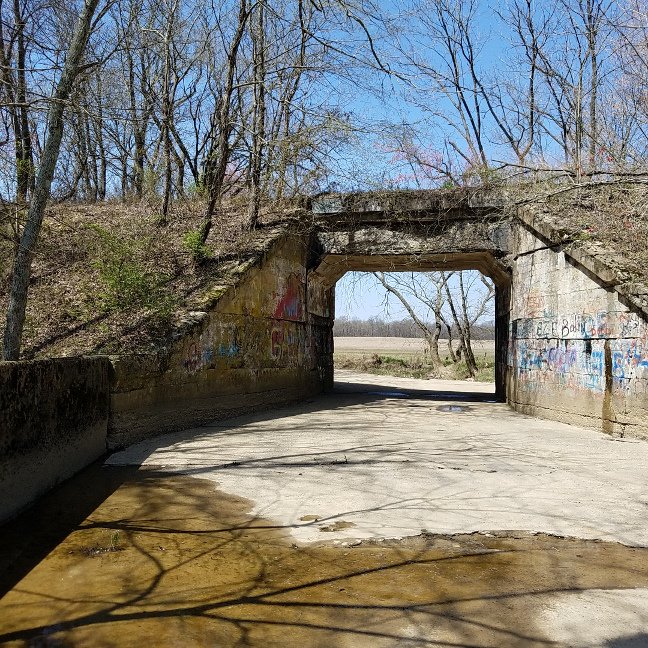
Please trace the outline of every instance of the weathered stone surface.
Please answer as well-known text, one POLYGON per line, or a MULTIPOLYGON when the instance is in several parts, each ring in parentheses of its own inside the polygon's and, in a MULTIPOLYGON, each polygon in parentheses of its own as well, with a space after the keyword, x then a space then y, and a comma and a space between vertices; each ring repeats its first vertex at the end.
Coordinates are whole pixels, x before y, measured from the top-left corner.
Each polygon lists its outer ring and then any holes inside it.
POLYGON ((572 248, 537 246, 538 234, 528 225, 519 225, 517 232, 517 257, 514 265, 509 353, 510 381, 508 397, 511 405, 521 412, 598 428, 611 433, 626 434, 648 438, 648 325, 642 313, 630 310, 613 286, 614 278, 610 270, 596 274, 602 267, 590 259, 584 267, 581 249, 575 256, 572 248))
POLYGON ((504 217, 500 200, 480 200, 469 191, 460 201, 450 195, 406 194, 355 196, 327 196, 317 199, 313 209, 319 219, 314 230, 277 239, 258 265, 250 267, 205 310, 188 315, 185 330, 165 357, 121 359, 116 363, 117 384, 112 401, 110 446, 123 445, 144 437, 236 413, 300 398, 332 384, 332 324, 334 313, 333 292, 336 281, 347 271, 480 270, 496 282, 496 383, 498 396, 522 412, 590 426, 621 434, 647 435, 648 374, 647 318, 641 309, 632 310, 641 296, 622 281, 603 254, 571 240, 541 213, 524 210, 504 217))
POLYGON ((23 362, 0 362, 0 520, 10 517, 57 483, 69 477, 105 453, 112 369, 108 358, 69 358, 23 362))
POLYGON ((286 235, 259 264, 248 270, 243 279, 226 291, 208 311, 191 314, 188 329, 163 356, 123 358, 115 362, 116 386, 112 396, 109 447, 115 448, 159 434, 214 420, 291 402, 320 391, 332 383, 332 291, 316 279, 309 282, 307 266, 309 251, 309 238, 286 235))

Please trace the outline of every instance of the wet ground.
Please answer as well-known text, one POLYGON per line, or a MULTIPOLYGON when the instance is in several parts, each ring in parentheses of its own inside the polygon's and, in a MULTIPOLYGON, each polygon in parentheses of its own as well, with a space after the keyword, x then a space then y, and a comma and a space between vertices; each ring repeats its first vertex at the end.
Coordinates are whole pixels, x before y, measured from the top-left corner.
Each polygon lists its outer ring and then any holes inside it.
MULTIPOLYGON (((76 484, 103 482, 106 490, 117 489, 59 542, 56 533, 65 533, 72 507, 84 504, 71 484, 50 496, 32 514, 14 523, 2 538, 4 587, 17 583, 0 602, 0 641, 1 645, 66 647, 185 646, 323 647, 406 646, 535 646, 576 645, 568 624, 575 600, 584 593, 612 593, 612 603, 625 613, 620 637, 601 646, 648 646, 640 624, 648 622, 645 607, 632 608, 633 588, 648 588, 648 550, 607 543, 524 534, 438 536, 425 534, 398 541, 365 541, 354 546, 296 545, 287 529, 249 515, 249 503, 213 490, 212 483, 187 477, 159 475, 153 472, 94 466, 76 484), (568 643, 556 643, 560 631, 568 643)), ((587 623, 601 623, 600 612, 587 623)))
MULTIPOLYGON (((568 647, 635 648, 648 646, 648 549, 616 542, 555 537, 539 530, 494 530, 486 508, 479 514, 480 532, 439 535, 429 523, 427 531, 390 539, 362 524, 362 515, 352 506, 344 507, 345 492, 324 511, 324 501, 284 499, 284 515, 260 515, 259 510, 272 508, 259 502, 283 499, 273 490, 274 479, 267 480, 267 492, 247 499, 211 479, 181 474, 181 470, 94 465, 46 497, 32 509, 0 531, 0 617, 0 645, 70 647, 178 646, 340 648, 439 646, 455 647, 560 646, 568 647)), ((287 459, 272 463, 297 490, 312 482, 320 471, 371 471, 375 463, 356 463, 350 450, 346 461, 289 464, 287 459), (304 483, 297 476, 313 472, 304 483)), ((441 410, 445 416, 466 416, 488 402, 458 398, 431 402, 430 407, 459 407, 473 410, 441 410)), ((254 453, 240 429, 240 459, 254 453)), ((320 452, 334 452, 317 428, 320 452)), ((400 462, 392 462, 390 469, 407 477, 400 462)), ((372 386, 368 391, 392 391, 393 385, 372 386)), ((405 401, 387 396, 387 409, 405 401)), ((211 464, 228 465, 216 451, 211 464)), ((257 487, 269 476, 262 468, 257 487)), ((362 482, 366 487, 374 481, 365 473, 362 482)), ((644 446, 633 446, 635 458, 644 446)), ((632 520, 619 533, 636 526, 632 520)), ((472 475, 478 489, 479 472, 472 475)))

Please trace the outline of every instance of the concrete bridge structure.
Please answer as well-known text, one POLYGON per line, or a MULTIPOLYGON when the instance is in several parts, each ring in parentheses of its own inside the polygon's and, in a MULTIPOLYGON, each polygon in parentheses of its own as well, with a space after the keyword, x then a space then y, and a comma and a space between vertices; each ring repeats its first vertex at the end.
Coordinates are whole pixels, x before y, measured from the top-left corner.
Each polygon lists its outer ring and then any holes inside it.
POLYGON ((150 437, 302 399, 333 386, 334 283, 349 270, 401 271, 478 269, 496 283, 496 395, 519 412, 598 429, 608 433, 648 438, 648 313, 640 295, 621 279, 603 256, 564 235, 554 221, 539 209, 511 205, 499 194, 464 192, 389 192, 354 195, 325 195, 312 199, 305 214, 263 231, 261 248, 251 257, 232 261, 219 282, 189 304, 172 340, 152 354, 121 357, 0 364, 0 429, 2 433, 2 483, 6 495, 0 517, 11 515, 31 498, 106 452, 150 437), (44 467, 45 474, 26 491, 35 463, 44 467), (86 427, 77 415, 69 425, 70 412, 89 410, 86 427), (85 378, 90 375, 96 388, 89 395, 85 378))

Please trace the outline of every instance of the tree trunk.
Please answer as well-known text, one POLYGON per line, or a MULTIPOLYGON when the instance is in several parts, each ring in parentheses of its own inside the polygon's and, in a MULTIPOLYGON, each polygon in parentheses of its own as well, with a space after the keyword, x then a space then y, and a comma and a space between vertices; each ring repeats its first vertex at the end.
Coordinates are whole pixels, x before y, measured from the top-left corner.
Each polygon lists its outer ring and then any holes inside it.
MULTIPOLYGON (((469 351, 469 344, 466 339, 466 333, 465 328, 457 312, 448 284, 446 282, 445 288, 449 306, 451 311, 454 322, 458 329, 461 341, 461 346, 457 353, 459 359, 461 355, 461 350, 463 347, 467 368, 470 376, 474 378, 476 371, 476 365, 472 354, 472 350, 469 351)), ((463 296, 463 284, 461 280, 461 273, 459 273, 461 290, 463 296)))
POLYGON ((439 350, 439 340, 442 328, 440 322, 436 320, 433 334, 427 339, 431 364, 436 367, 439 367, 443 364, 440 357, 439 350))
POLYGON ((17 195, 19 202, 25 202, 29 191, 33 189, 33 160, 27 104, 26 64, 25 23, 21 10, 19 0, 14 0, 14 10, 17 33, 17 86, 16 99, 18 104, 17 113, 17 129, 15 133, 16 142, 17 174, 17 195))
POLYGON ((254 99, 252 133, 252 145, 250 171, 250 193, 248 207, 247 225, 249 229, 254 229, 257 225, 259 213, 261 194, 261 173, 265 134, 265 39, 264 6, 263 0, 257 6, 257 19, 253 35, 253 50, 254 82, 253 95, 254 99))
POLYGON ((211 230, 214 216, 220 207, 225 179, 230 155, 229 142, 233 127, 231 121, 231 104, 235 83, 235 75, 239 49, 245 30, 249 14, 246 0, 239 0, 239 9, 237 27, 227 57, 227 71, 225 87, 221 96, 217 119, 218 131, 218 137, 215 149, 208 153, 205 172, 205 178, 208 194, 208 202, 203 221, 199 230, 201 244, 205 244, 211 230))
POLYGON ((430 355, 430 360, 433 367, 437 368, 442 366, 438 348, 438 341, 441 330, 441 323, 435 320, 435 328, 432 332, 425 323, 416 313, 410 304, 402 293, 387 282, 384 273, 376 272, 374 275, 382 285, 386 291, 394 295, 401 303, 416 325, 421 331, 428 344, 430 355))
POLYGON ((78 72, 91 30, 93 16, 100 0, 86 0, 75 26, 61 75, 52 98, 48 119, 47 136, 28 212, 27 218, 14 263, 12 282, 5 327, 3 347, 3 360, 19 360, 21 348, 31 270, 32 259, 42 224, 45 208, 51 192, 51 187, 60 150, 64 127, 64 110, 78 72))
POLYGON ((459 281, 461 294, 462 314, 463 324, 462 337, 464 344, 466 362, 473 378, 477 371, 477 366, 471 344, 471 323, 468 314, 467 299, 466 292, 464 288, 463 277, 463 273, 459 271, 459 281))

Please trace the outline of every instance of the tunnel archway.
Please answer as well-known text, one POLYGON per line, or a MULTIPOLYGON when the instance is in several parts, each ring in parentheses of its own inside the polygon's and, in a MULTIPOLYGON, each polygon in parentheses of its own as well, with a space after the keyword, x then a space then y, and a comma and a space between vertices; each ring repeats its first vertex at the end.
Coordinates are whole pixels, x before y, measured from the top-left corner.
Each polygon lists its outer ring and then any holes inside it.
MULTIPOLYGON (((309 311, 323 315, 330 314, 331 326, 334 318, 335 284, 346 272, 401 272, 477 270, 492 280, 495 285, 495 396, 500 400, 506 399, 511 277, 508 248, 509 234, 507 223, 500 218, 488 219, 481 215, 473 219, 468 212, 443 218, 436 214, 428 219, 420 218, 415 222, 383 221, 373 213, 364 215, 365 222, 358 222, 359 215, 354 213, 352 222, 338 221, 319 231, 312 247, 314 253, 308 277, 309 311), (318 308, 317 295, 326 294, 326 309, 318 308)), ((332 368, 332 357, 328 363, 332 368)))
MULTIPOLYGON (((338 280, 348 272, 358 271, 363 272, 381 271, 386 272, 450 271, 461 270, 477 270, 492 280, 495 285, 495 393, 498 400, 506 401, 508 337, 511 283, 509 275, 488 252, 469 254, 418 255, 416 257, 401 255, 326 255, 319 266, 309 274, 309 285, 313 282, 328 292, 328 311, 331 315, 331 326, 335 317, 335 286, 338 280)), ((332 366, 332 358, 326 363, 332 366)), ((333 350, 332 343, 328 348, 333 350)))

